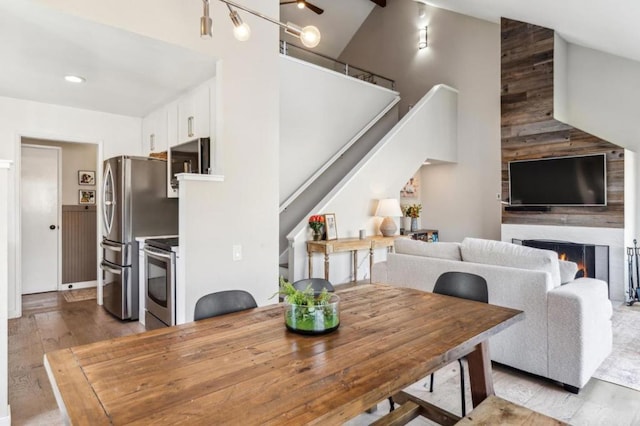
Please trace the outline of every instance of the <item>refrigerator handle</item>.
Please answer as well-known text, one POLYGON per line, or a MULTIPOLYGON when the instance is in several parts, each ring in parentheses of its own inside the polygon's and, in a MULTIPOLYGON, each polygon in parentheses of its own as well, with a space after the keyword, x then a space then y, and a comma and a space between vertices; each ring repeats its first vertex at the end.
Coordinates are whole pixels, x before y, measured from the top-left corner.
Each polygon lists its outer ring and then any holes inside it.
POLYGON ((122 271, 119 269, 114 268, 109 266, 103 262, 101 262, 100 267, 103 270, 109 272, 113 274, 120 275, 122 274, 122 271))
POLYGON ((118 252, 122 252, 122 247, 121 245, 111 244, 103 241, 101 242, 100 243, 100 247, 104 249, 118 252))

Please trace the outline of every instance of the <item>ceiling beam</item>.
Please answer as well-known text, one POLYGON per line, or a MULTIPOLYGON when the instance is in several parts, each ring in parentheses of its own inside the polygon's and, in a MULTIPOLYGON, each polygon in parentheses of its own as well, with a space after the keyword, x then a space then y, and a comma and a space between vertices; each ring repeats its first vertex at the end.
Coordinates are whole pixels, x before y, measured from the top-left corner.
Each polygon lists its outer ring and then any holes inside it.
POLYGON ((373 2, 377 5, 381 7, 386 7, 386 0, 370 0, 373 2))

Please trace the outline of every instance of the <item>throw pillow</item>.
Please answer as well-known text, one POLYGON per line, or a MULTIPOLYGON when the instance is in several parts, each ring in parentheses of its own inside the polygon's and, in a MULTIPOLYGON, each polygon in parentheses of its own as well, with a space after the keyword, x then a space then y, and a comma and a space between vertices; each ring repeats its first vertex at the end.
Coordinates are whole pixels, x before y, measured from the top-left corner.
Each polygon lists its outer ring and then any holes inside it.
POLYGON ((461 244, 460 248, 463 261, 486 264, 550 272, 553 285, 555 287, 560 286, 561 282, 558 254, 553 251, 534 248, 519 245, 506 242, 472 238, 465 238, 461 244))
POLYGON ((578 272, 578 267, 577 263, 569 261, 559 260, 560 278, 561 284, 565 284, 574 280, 577 272, 578 272))
POLYGON ((455 260, 459 261, 462 260, 460 252, 460 244, 453 242, 439 242, 429 243, 408 238, 397 238, 394 243, 395 252, 399 254, 404 254, 427 257, 455 260))

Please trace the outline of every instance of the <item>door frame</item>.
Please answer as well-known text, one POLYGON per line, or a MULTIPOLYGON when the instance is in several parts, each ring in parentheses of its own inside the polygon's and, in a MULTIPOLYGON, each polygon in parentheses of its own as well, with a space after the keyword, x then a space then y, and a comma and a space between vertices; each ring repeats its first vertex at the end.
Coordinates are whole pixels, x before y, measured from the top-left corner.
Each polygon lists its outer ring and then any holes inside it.
MULTIPOLYGON (((61 273, 62 260, 61 256, 62 250, 61 226, 62 220, 62 211, 61 207, 62 203, 62 190, 61 186, 62 180, 61 176, 62 172, 62 148, 54 146, 42 145, 27 143, 21 143, 19 148, 25 147, 37 149, 41 149, 55 151, 57 154, 57 189, 56 212, 57 240, 56 267, 57 271, 56 284, 56 291, 61 290, 62 272, 61 273)), ((17 230, 20 236, 20 251, 22 248, 22 217, 21 204, 20 207, 20 218, 19 216, 20 229, 17 230)), ((22 252, 17 254, 20 258, 20 276, 22 279, 22 252)), ((22 296, 22 280, 20 280, 20 296, 22 296)), ((20 149, 20 162, 22 165, 22 152, 20 149)), ((19 178, 21 184, 22 182, 22 177, 20 173, 19 178)))
MULTIPOLYGON (((96 172, 96 187, 101 189, 103 177, 103 150, 104 142, 99 139, 74 135, 54 134, 35 131, 25 131, 15 133, 14 148, 14 188, 13 210, 8 213, 13 215, 15 230, 15 255, 13 263, 14 277, 14 282, 9 281, 9 286, 13 287, 15 309, 8 312, 9 318, 17 318, 22 316, 22 261, 21 256, 22 242, 21 227, 22 223, 21 216, 21 147, 23 138, 39 139, 57 142, 82 143, 97 145, 96 172)), ((99 220, 96 227, 97 242, 96 247, 97 258, 96 267, 98 271, 101 259, 100 250, 101 232, 102 225, 99 220)), ((101 191, 96 191, 96 213, 98 218, 102 217, 102 196, 101 191)), ((97 304, 102 305, 103 294, 102 289, 102 275, 98 272, 97 297, 97 304)))

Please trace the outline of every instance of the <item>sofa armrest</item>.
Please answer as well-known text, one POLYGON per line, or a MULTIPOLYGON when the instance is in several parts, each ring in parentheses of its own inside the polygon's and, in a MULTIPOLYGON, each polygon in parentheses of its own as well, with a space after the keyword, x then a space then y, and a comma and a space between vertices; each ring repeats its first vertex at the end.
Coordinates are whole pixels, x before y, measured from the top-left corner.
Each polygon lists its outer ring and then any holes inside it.
POLYGON ((388 283, 388 265, 386 261, 374 263, 371 272, 371 282, 376 283, 388 283))
POLYGON ((601 363, 610 354, 612 347, 612 328, 611 324, 612 306, 608 298, 608 290, 606 282, 590 278, 580 278, 549 292, 547 300, 548 308, 549 372, 551 377, 564 383, 580 388, 584 386, 601 363))

